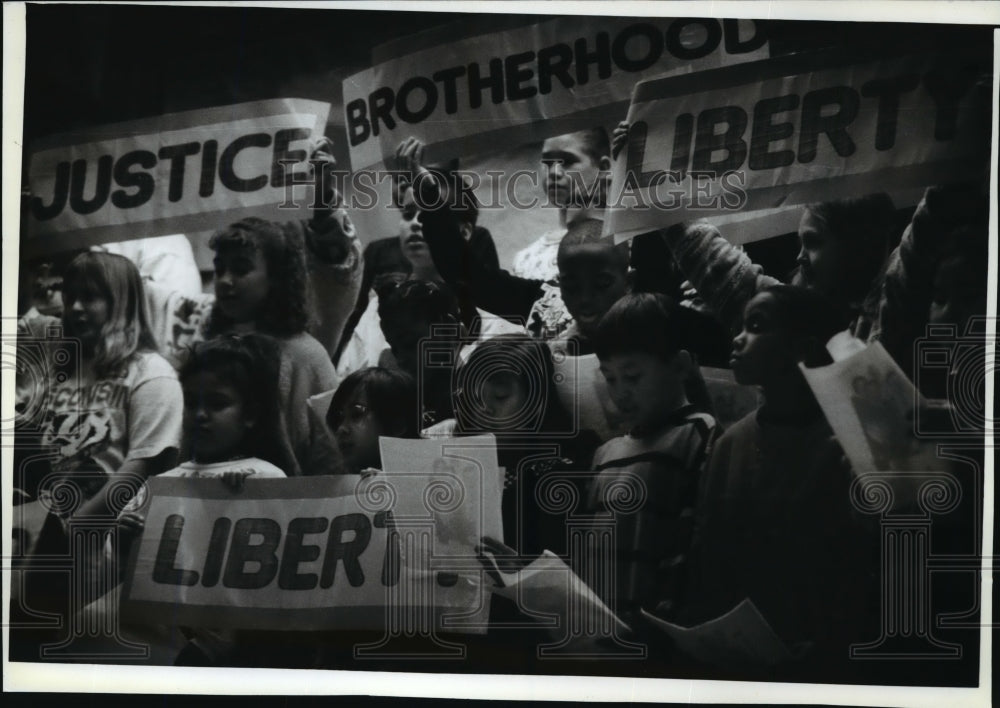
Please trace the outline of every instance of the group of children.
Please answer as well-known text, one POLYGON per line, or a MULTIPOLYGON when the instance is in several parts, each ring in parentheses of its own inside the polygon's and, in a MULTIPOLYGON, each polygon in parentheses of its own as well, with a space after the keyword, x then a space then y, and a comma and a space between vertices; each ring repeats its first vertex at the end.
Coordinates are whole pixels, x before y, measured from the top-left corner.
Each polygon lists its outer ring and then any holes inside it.
MULTIPOLYGON (((549 550, 568 555, 565 519, 544 511, 535 494, 542 477, 562 471, 578 471, 579 514, 616 515, 614 590, 603 598, 628 625, 639 628, 644 610, 686 625, 713 619, 749 596, 797 656, 846 657, 848 643, 871 639, 859 590, 876 588, 869 557, 879 542, 849 503, 852 471, 800 369, 832 363, 825 344, 847 328, 860 340, 882 340, 905 372, 913 371, 913 340, 929 322, 965 326, 974 314, 985 314, 986 211, 974 186, 929 190, 900 239, 897 212, 886 195, 813 205, 803 211, 796 271, 787 285, 770 276, 705 222, 682 224, 619 246, 602 234, 602 198, 613 155, 604 130, 590 130, 546 140, 542 156, 548 197, 559 207, 560 225, 516 257, 513 274, 500 268, 490 233, 478 225, 474 194, 453 172, 439 180, 421 164, 420 145, 411 139, 400 147, 399 162, 413 177, 396 184, 401 233, 362 249, 350 221, 339 207, 316 212, 307 221, 279 224, 248 218, 220 230, 209 243, 215 254, 214 294, 192 295, 147 278, 124 255, 82 252, 62 272, 62 317, 31 313, 18 323, 25 341, 47 339, 58 325, 72 350, 34 383, 18 380, 18 411, 35 411, 39 444, 53 454, 18 467, 23 500, 41 497, 69 479, 82 482, 85 501, 62 517, 95 515, 113 508, 106 492, 116 480, 161 475, 215 477, 237 487, 245 477, 378 473, 380 437, 449 437, 492 432, 505 479, 501 503, 505 543, 524 558, 549 550), (716 421, 700 367, 726 357, 737 384, 761 388, 765 403, 724 431, 716 421), (613 499, 623 483, 638 484, 644 499, 637 512, 617 512, 613 499), (668 262, 636 261, 651 248, 668 262), (699 303, 684 299, 692 286, 699 303)), ((121 517, 120 551, 141 525, 141 490, 121 517)), ((627 124, 614 131, 616 152, 628 141, 627 124)))

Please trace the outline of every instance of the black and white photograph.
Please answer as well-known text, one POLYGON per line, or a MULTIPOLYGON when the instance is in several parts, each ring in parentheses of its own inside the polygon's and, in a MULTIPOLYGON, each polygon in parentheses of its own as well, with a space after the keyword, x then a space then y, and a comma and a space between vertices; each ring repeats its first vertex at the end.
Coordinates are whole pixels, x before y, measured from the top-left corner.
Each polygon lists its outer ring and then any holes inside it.
POLYGON ((991 705, 995 375, 997 353, 997 126, 1000 6, 985 2, 857 3, 652 2, 90 3, 4 4, 2 438, 4 682, 8 690, 353 695, 856 705, 991 705))

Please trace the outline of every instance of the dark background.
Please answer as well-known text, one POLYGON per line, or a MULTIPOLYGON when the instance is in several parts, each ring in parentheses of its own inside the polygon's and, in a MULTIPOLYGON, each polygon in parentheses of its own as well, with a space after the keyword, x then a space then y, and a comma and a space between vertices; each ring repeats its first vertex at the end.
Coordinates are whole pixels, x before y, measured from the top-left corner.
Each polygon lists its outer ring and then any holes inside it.
MULTIPOLYGON (((470 15, 423 12, 155 6, 28 4, 26 8, 26 76, 24 123, 26 146, 35 138, 82 127, 210 106, 291 95, 282 92, 297 87, 301 97, 340 103, 340 79, 369 65, 373 46, 443 24, 470 21, 470 15)), ((989 52, 992 28, 981 26, 768 21, 772 55, 841 45, 852 50, 893 49, 917 53, 980 45, 989 52)))
MULTIPOLYGON (((293 95, 341 104, 341 79, 369 65, 373 46, 450 22, 468 23, 469 17, 454 13, 279 9, 248 7, 219 8, 105 5, 31 5, 26 5, 26 66, 24 108, 24 143, 29 150, 34 138, 85 127, 210 106, 293 95)), ((882 50, 918 53, 978 48, 991 52, 993 28, 985 26, 768 21, 772 55, 839 46, 851 51, 882 50)), ((791 265, 778 251, 795 257, 784 236, 759 245, 758 263, 773 260, 769 271, 782 276, 791 265)), ((928 680, 918 663, 910 680, 915 683, 928 680)), ((180 701, 160 701, 161 706, 180 701)))
MULTIPOLYGON (((373 47, 442 25, 457 24, 466 35, 471 25, 490 31, 491 16, 448 13, 244 7, 198 7, 139 5, 26 5, 26 74, 24 104, 24 143, 30 155, 32 141, 46 135, 173 112, 285 96, 315 99, 333 104, 327 134, 334 138, 334 154, 339 165, 349 165, 342 123, 342 79, 370 66, 373 47)), ((805 21, 757 21, 769 34, 772 55, 839 47, 851 52, 919 53, 978 48, 992 52, 992 28, 987 26, 805 21)), ((793 233, 750 246, 750 255, 772 275, 784 279, 793 267, 797 249, 793 233)), ((910 209, 900 212, 900 224, 906 224, 910 209)), ((26 184, 27 159, 21 167, 26 184)))

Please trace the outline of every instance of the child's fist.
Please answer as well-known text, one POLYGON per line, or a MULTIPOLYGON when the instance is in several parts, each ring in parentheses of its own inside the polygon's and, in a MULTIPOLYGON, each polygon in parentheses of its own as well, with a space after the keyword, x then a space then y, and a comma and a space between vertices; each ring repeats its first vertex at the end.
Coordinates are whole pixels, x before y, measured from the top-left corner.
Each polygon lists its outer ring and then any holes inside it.
POLYGON ((309 161, 326 165, 335 166, 336 161, 332 153, 332 148, 333 144, 331 139, 325 136, 321 136, 312 146, 309 161))
POLYGON ((221 478, 224 485, 234 492, 237 492, 242 490, 246 478, 255 474, 252 470, 225 471, 221 478))
POLYGON ((139 534, 144 529, 144 516, 134 511, 125 511, 118 517, 117 522, 118 532, 120 538, 130 540, 139 534))
POLYGON ((321 177, 322 203, 326 206, 336 209, 341 203, 341 196, 335 185, 332 173, 336 165, 336 161, 332 153, 332 141, 324 136, 314 143, 310 156, 310 169, 313 178, 321 177), (320 174, 316 175, 316 170, 321 170, 320 174))

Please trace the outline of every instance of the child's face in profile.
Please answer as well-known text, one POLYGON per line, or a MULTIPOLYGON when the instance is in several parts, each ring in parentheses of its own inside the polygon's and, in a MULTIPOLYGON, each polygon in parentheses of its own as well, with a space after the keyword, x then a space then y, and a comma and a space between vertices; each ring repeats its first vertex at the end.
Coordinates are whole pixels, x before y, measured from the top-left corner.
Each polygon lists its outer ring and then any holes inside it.
POLYGON ((745 309, 742 332, 734 338, 730 363, 736 382, 745 385, 762 385, 773 379, 776 374, 783 374, 795 365, 790 349, 789 337, 781 326, 777 316, 777 308, 771 293, 761 293, 752 298, 745 309))
POLYGON ((597 243, 568 246, 559 259, 559 281, 562 297, 567 310, 573 317, 581 333, 587 337, 592 337, 601 319, 616 302, 629 291, 627 268, 621 262, 621 256, 615 253, 610 245, 597 243))
POLYGON ((242 453, 246 437, 253 428, 254 418, 245 407, 242 394, 212 371, 202 371, 187 377, 182 383, 184 403, 185 437, 195 461, 202 463, 222 462, 242 453))
POLYGON ((423 229, 420 217, 421 211, 414 199, 412 188, 407 187, 402 194, 399 203, 400 216, 399 229, 399 240, 401 249, 405 257, 415 269, 434 265, 429 248, 423 236, 423 229))
POLYGON ((241 323, 254 321, 269 293, 270 288, 266 260, 260 250, 250 247, 231 247, 219 249, 214 258, 216 305, 231 321, 241 323))
POLYGON ((616 354, 600 361, 600 370, 605 378, 611 399, 630 428, 653 429, 676 409, 683 394, 683 383, 677 355, 668 361, 648 353, 638 352, 629 354, 616 354))
POLYGON ((379 445, 379 437, 384 434, 382 427, 370 409, 366 393, 362 390, 357 390, 348 399, 342 409, 332 412, 331 424, 347 470, 352 474, 357 474, 366 468, 377 468, 381 467, 379 445))
POLYGON ((847 272, 846 259, 850 257, 845 244, 831 234, 825 222, 806 210, 801 220, 798 232, 800 243, 800 252, 797 259, 799 270, 797 284, 814 289, 829 296, 835 296, 839 288, 842 288, 847 272))

